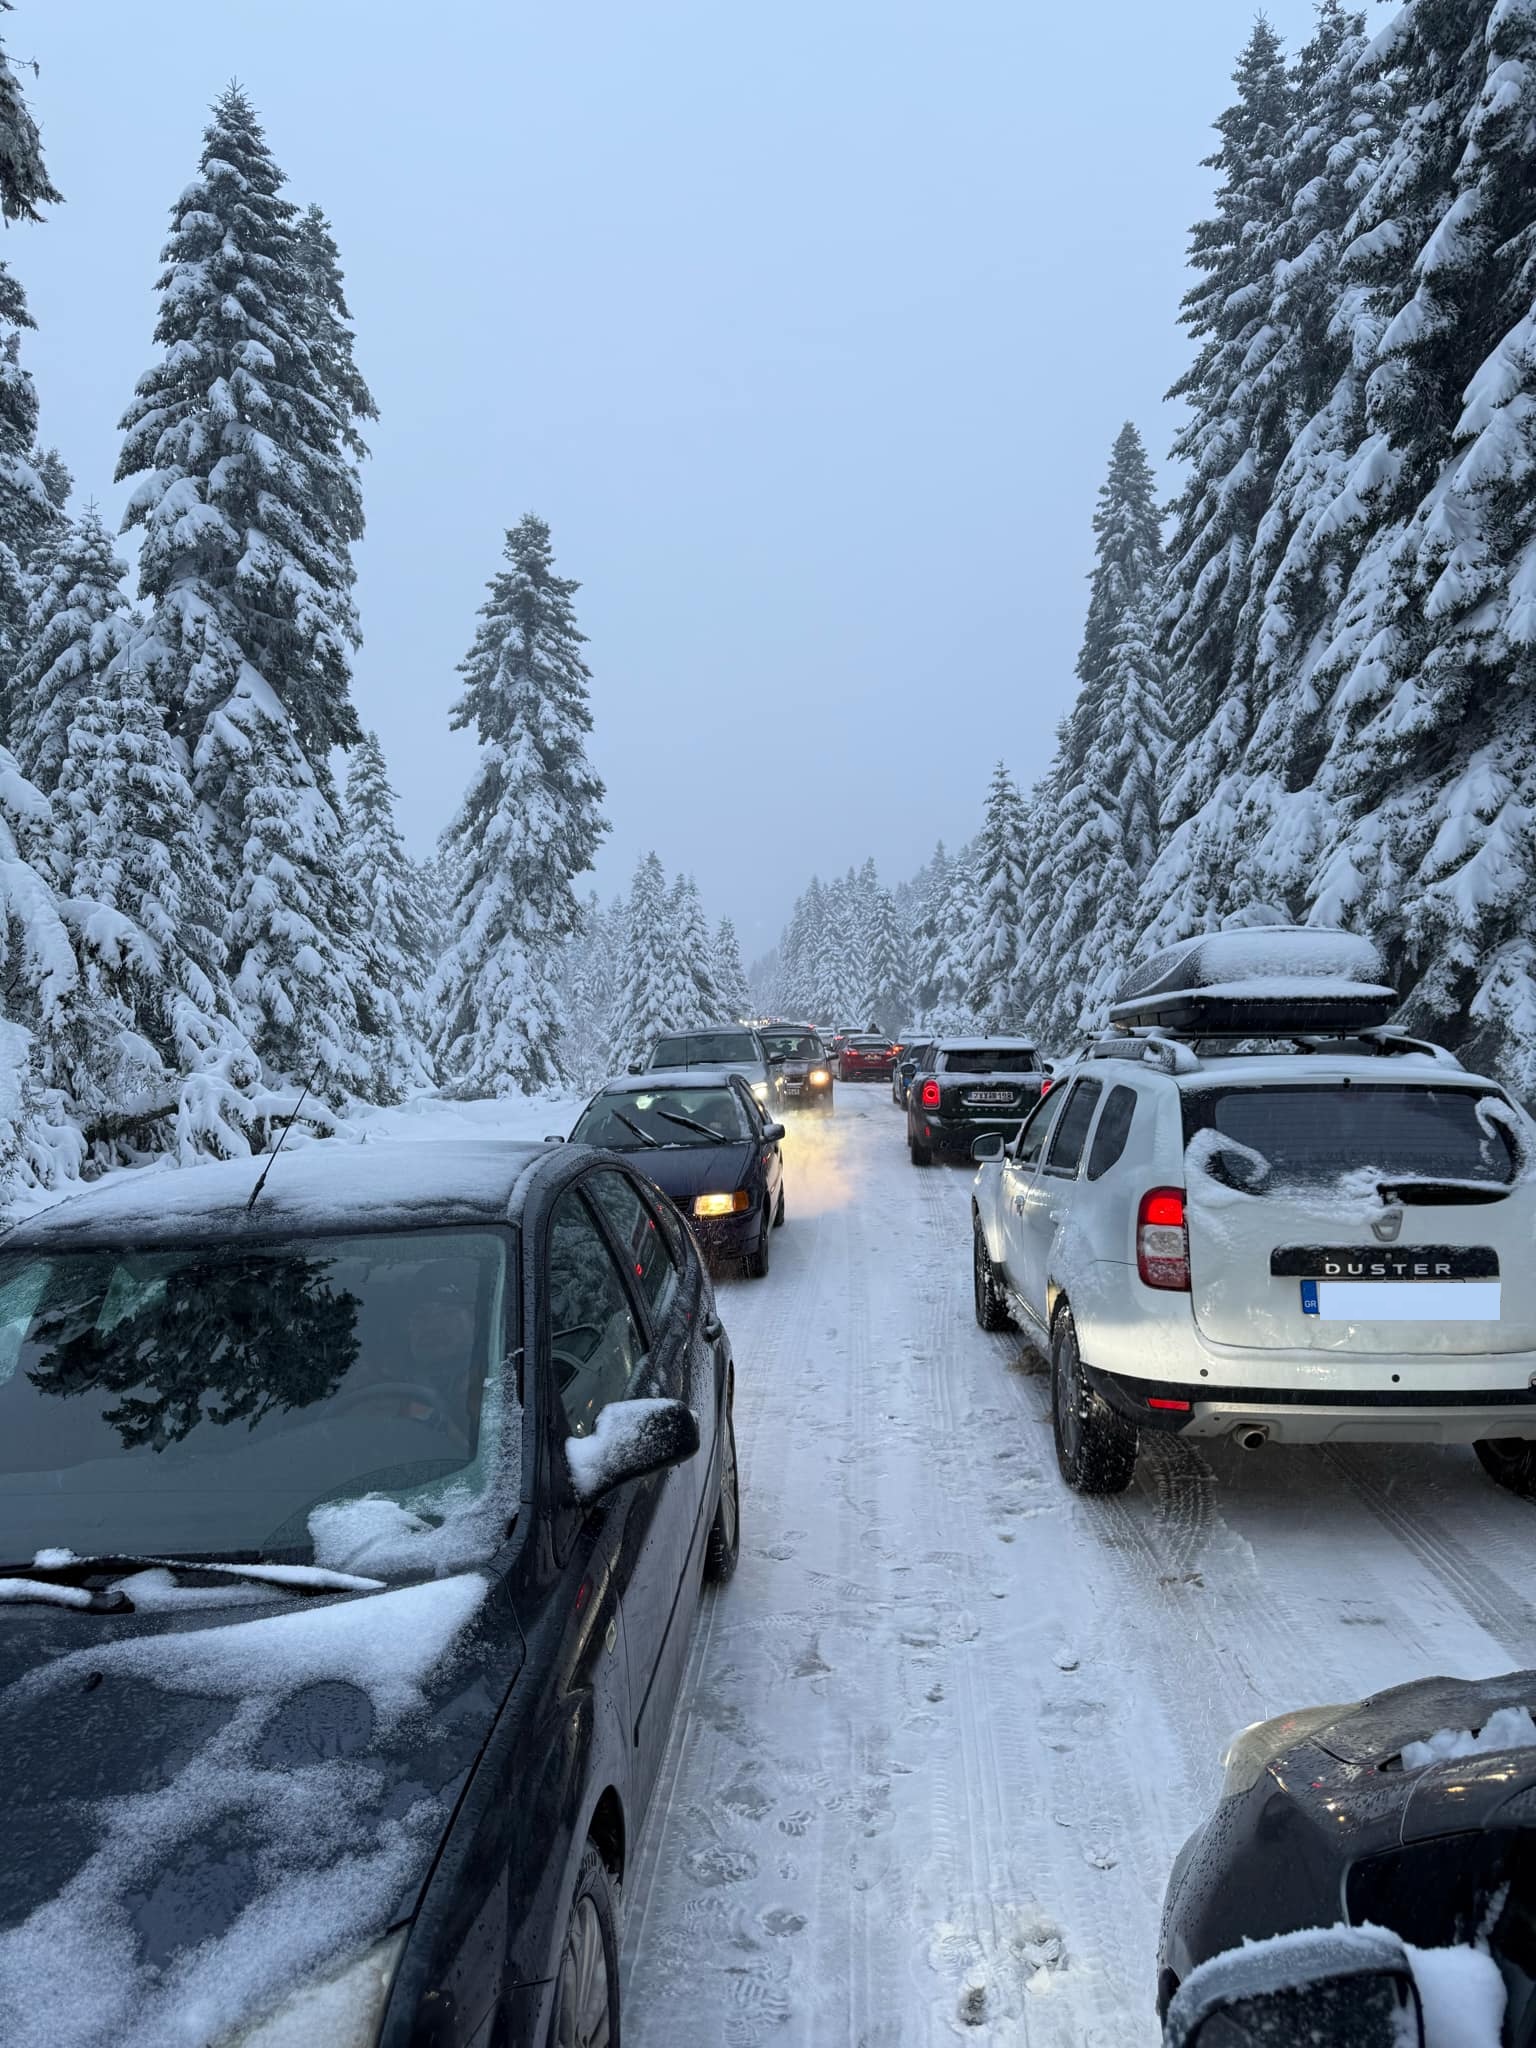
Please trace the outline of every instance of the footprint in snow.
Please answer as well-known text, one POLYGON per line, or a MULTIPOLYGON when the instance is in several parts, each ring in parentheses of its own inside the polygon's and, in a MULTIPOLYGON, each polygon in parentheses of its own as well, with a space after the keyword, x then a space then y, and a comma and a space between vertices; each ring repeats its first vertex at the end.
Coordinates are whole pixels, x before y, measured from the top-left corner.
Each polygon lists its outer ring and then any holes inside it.
POLYGON ((788 1937, 803 1931, 806 1925, 805 1916, 784 1907, 769 1908, 759 1915, 759 1921, 765 1932, 776 1937, 788 1937))
POLYGON ((813 1816, 810 1811, 802 1810, 783 1817, 777 1823, 779 1830, 786 1835, 795 1838, 803 1837, 809 1829, 813 1816))
POLYGON ((699 1885, 711 1888, 742 1882, 756 1876, 759 1861, 750 1850, 729 1848, 720 1844, 713 1844, 691 1852, 683 1858, 683 1866, 699 1885))

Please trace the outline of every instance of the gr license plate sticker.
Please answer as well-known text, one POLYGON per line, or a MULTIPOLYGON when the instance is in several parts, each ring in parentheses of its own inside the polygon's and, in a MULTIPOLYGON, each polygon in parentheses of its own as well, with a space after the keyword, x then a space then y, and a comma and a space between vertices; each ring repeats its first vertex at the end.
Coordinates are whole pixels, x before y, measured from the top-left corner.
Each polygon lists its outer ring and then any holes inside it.
POLYGON ((1300 1283, 1302 1313, 1326 1321, 1368 1322, 1425 1321, 1494 1322, 1501 1318, 1501 1289, 1498 1280, 1377 1280, 1302 1279, 1300 1283))
POLYGON ((1010 1104, 1014 1098, 1013 1091, 1004 1089, 969 1090, 964 1099, 969 1104, 1010 1104))

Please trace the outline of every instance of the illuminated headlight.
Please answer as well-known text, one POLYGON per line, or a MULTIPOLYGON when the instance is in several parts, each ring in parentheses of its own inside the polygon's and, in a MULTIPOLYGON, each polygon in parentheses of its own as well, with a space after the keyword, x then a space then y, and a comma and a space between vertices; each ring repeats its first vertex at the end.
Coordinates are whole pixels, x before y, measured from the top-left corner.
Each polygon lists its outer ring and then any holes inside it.
POLYGON ((408 1930, 400 1928, 328 1976, 309 1980, 264 2018, 220 2039, 219 2048, 298 2048, 298 2044, 325 2044, 325 2048, 373 2048, 408 1930))
POLYGON ((738 1190, 733 1193, 707 1193, 696 1196, 693 1203, 693 1214, 701 1218, 721 1217, 745 1211, 751 1208, 751 1196, 747 1190, 738 1190))
POLYGON ((752 1092, 756 1099, 763 1102, 767 1102, 769 1091, 769 1084, 765 1081, 755 1081, 750 1084, 752 1092))
POLYGON ((810 1085, 817 1086, 829 1085, 831 1079, 829 1071, 825 1069, 816 1069, 811 1071, 808 1077, 810 1085))
POLYGON ((1232 1738, 1221 1758, 1224 1774, 1221 1797, 1225 1799, 1245 1793, 1258 1783, 1268 1766, 1315 1731, 1332 1723, 1358 1706, 1359 1702, 1315 1707, 1248 1726, 1232 1738))

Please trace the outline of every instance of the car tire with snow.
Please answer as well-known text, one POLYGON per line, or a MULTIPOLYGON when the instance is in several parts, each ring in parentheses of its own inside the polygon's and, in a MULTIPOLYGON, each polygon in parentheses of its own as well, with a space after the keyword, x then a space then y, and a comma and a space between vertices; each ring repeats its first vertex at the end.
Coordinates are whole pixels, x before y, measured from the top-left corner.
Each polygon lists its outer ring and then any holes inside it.
POLYGON ((1516 1438, 1478 1440, 1474 1444, 1474 1450, 1485 1471, 1501 1486, 1527 1499, 1536 1499, 1536 1441, 1516 1438))
POLYGON ((932 1152, 930 1147, 919 1144, 916 1140, 909 1137, 909 1151, 912 1166, 925 1167, 932 1165, 932 1152))
POLYGON ((733 1414, 727 1410, 719 1498, 708 1538, 704 1566, 705 1581, 717 1585, 727 1582, 735 1571, 739 1554, 740 1520, 739 1479, 734 1432, 733 1414))
POLYGON ((770 1248, 771 1218, 765 1202, 765 1207, 757 1245, 753 1251, 744 1256, 744 1272, 748 1278, 759 1279, 767 1276, 770 1268, 770 1248))
POLYGON ((1092 1387, 1082 1369, 1074 1325, 1070 1313, 1063 1310, 1054 1323, 1051 1347, 1051 1396, 1053 1431, 1059 1468, 1068 1485, 1081 1494, 1104 1495, 1123 1492, 1133 1477, 1138 1447, 1138 1432, 1134 1424, 1116 1413, 1092 1387))
POLYGON ((577 2048, 577 2044, 602 2044, 602 2048, 620 2048, 620 2009, 618 1951, 612 1881, 596 1846, 588 1841, 580 1866, 556 1979, 548 2048, 577 2048))
POLYGON ((998 1281, 996 1269, 990 1257, 979 1219, 973 1213, 973 1284, 975 1317, 979 1326, 986 1331, 1002 1331, 1013 1327, 1013 1319, 998 1281))
POLYGON ((785 1221, 785 1199, 783 1190, 781 1185, 773 1220, 773 1228, 781 1228, 785 1221))

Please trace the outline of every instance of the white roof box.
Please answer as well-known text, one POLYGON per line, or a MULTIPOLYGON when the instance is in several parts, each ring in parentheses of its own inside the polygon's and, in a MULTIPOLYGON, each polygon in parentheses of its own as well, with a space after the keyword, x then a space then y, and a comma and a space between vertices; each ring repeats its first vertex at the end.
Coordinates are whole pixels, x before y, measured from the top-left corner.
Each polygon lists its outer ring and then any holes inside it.
POLYGON ((1396 992, 1384 982, 1384 963, 1373 940, 1337 929, 1276 925, 1204 933, 1164 949, 1131 968, 1109 1013, 1114 1024, 1157 1028, 1192 1035, 1282 1036, 1316 1032, 1351 1032, 1382 1025, 1396 1005, 1396 992))

